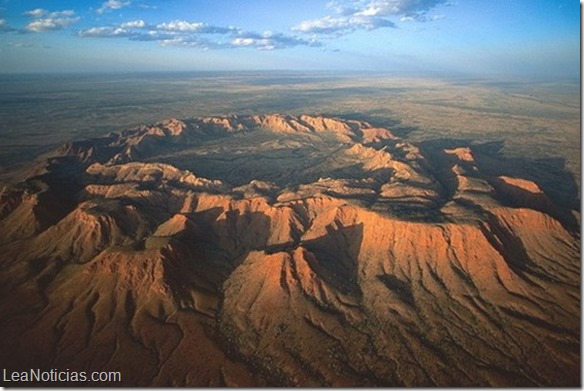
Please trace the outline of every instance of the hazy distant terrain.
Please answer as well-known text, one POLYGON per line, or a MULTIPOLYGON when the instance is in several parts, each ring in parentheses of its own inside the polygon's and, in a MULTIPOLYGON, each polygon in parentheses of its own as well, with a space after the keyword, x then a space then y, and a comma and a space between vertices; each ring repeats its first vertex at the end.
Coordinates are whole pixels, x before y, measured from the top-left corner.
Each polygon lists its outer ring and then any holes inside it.
POLYGON ((366 76, 354 74, 282 72, 202 73, 161 73, 126 75, 28 76, 0 76, 0 168, 5 169, 69 139, 80 139, 105 134, 111 131, 172 117, 183 118, 231 113, 250 114, 288 113, 293 114, 325 114, 351 119, 361 119, 386 127, 412 141, 434 140, 438 138, 457 139, 474 142, 504 141, 503 151, 505 156, 544 159, 557 169, 564 164, 579 185, 580 127, 578 81, 545 82, 528 80, 492 82, 473 79, 443 79, 381 74, 366 76))

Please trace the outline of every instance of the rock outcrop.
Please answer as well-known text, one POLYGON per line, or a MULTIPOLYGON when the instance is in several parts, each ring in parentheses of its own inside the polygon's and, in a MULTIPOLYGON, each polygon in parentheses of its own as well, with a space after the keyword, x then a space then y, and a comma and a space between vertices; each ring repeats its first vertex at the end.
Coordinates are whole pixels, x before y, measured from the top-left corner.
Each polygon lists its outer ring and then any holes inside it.
POLYGON ((277 115, 233 116, 172 120, 110 134, 100 139, 69 143, 56 151, 37 173, 0 193, 0 362, 6 370, 51 369, 121 371, 123 386, 575 386, 580 385, 580 245, 578 213, 555 204, 537 184, 522 178, 484 175, 472 146, 429 152, 369 123, 322 117, 277 115))

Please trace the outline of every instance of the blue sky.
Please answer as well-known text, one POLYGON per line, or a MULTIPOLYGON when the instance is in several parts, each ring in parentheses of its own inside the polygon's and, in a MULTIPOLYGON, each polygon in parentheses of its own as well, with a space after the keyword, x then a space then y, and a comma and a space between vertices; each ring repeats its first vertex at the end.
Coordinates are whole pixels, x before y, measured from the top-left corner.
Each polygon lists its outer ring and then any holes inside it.
POLYGON ((337 70, 341 71, 461 73, 471 75, 528 75, 554 77, 577 77, 579 73, 580 43, 580 4, 575 0, 268 0, 148 0, 58 1, 0 0, 0 72, 98 72, 220 70, 337 70))

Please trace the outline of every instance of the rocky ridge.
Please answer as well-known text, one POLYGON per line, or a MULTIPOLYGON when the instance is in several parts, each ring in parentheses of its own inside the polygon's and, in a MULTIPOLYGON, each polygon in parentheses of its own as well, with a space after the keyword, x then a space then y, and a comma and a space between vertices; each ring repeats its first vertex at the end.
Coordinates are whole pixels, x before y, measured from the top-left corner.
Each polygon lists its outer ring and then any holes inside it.
POLYGON ((524 178, 483 174, 480 156, 470 146, 429 151, 365 122, 322 117, 277 115, 230 116, 172 120, 113 133, 98 139, 67 143, 45 159, 28 177, 0 192, 0 325, 2 365, 7 368, 65 368, 83 370, 121 370, 125 385, 251 386, 256 385, 318 386, 575 386, 580 380, 580 315, 579 214, 553 202, 537 184, 524 178))

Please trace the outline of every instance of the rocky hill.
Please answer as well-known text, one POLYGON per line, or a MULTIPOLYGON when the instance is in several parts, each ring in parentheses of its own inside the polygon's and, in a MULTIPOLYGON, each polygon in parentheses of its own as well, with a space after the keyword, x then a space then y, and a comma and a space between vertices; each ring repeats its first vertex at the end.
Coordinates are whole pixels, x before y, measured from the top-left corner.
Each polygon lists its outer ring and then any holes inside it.
POLYGON ((323 117, 278 115, 230 116, 183 120, 173 119, 62 146, 0 193, 0 355, 2 367, 16 371, 30 368, 122 371, 124 386, 191 386, 576 386, 580 385, 580 214, 555 202, 532 180, 484 171, 485 158, 471 146, 440 149, 422 148, 366 122, 323 117))

